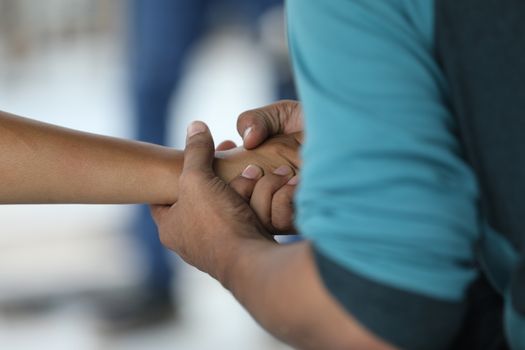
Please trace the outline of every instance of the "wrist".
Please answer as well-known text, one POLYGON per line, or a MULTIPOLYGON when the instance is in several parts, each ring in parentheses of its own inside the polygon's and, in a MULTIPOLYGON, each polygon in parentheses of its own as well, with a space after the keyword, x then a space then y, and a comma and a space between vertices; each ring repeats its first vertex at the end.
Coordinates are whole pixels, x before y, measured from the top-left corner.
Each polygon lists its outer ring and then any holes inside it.
POLYGON ((172 204, 177 200, 178 194, 178 185, 183 163, 183 159, 184 157, 182 152, 167 147, 163 147, 156 157, 152 157, 153 163, 148 171, 150 174, 149 182, 155 186, 153 193, 156 197, 149 203, 156 204, 172 204))
POLYGON ((238 237, 231 245, 225 254, 221 264, 218 264, 219 268, 218 273, 215 277, 223 286, 235 295, 242 294, 240 290, 244 280, 252 274, 259 260, 259 256, 267 255, 267 252, 277 246, 277 242, 266 239, 261 232, 255 232, 252 237, 238 237))

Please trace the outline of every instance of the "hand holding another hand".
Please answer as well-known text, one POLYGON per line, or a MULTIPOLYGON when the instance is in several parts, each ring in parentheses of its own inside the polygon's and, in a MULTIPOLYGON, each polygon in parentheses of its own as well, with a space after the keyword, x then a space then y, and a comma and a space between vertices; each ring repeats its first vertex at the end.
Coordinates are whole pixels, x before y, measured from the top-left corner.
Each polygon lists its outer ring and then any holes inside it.
MULTIPOLYGON (((277 234, 288 234, 297 232, 294 226, 294 210, 293 199, 296 187, 299 181, 298 174, 289 180, 284 167, 275 173, 265 173, 253 166, 245 170, 242 175, 233 180, 230 184, 242 197, 249 202, 259 219, 270 232, 277 234)), ((281 101, 274 104, 242 113, 239 117, 237 125, 238 131, 243 138, 245 147, 256 151, 268 142, 278 142, 283 138, 294 136, 299 143, 303 143, 303 118, 301 106, 297 101, 281 101)), ((298 164, 296 171, 300 164, 299 156, 296 149, 294 164, 298 164)), ((225 143, 222 148, 231 147, 231 143, 225 143)))
POLYGON ((302 130, 302 117, 298 103, 284 101, 261 109, 243 113, 239 118, 238 129, 244 134, 244 143, 251 151, 234 150, 232 142, 222 143, 218 150, 218 160, 214 161, 216 156, 210 132, 205 123, 197 122, 190 125, 184 157, 184 164, 179 181, 179 199, 171 206, 153 206, 152 211, 163 244, 176 252, 190 264, 210 274, 221 281, 227 280, 226 274, 231 264, 235 264, 236 252, 242 246, 268 244, 273 242, 272 233, 291 230, 293 226, 293 195, 298 179, 294 174, 299 165, 297 152, 302 140, 302 134, 292 135, 302 130), (249 162, 240 176, 233 177, 230 186, 223 180, 227 175, 219 177, 216 173, 233 166, 223 167, 224 162, 235 162, 236 156, 244 161, 266 159, 267 164, 262 160, 262 168, 249 162), (269 137, 279 135, 254 149, 269 137))
POLYGON ((158 227, 161 241, 165 246, 179 254, 185 261, 221 281, 228 279, 225 275, 236 259, 239 249, 246 246, 246 241, 250 244, 268 244, 273 241, 271 235, 262 225, 246 201, 213 172, 214 151, 213 140, 207 126, 201 122, 194 122, 189 127, 183 167, 179 180, 179 196, 176 203, 170 206, 152 206, 152 214, 158 227))
POLYGON ((244 112, 239 117, 237 123, 237 129, 244 142, 245 149, 254 149, 269 138, 280 135, 289 135, 297 133, 303 133, 304 129, 304 121, 302 108, 299 102, 290 100, 283 100, 270 105, 244 112))

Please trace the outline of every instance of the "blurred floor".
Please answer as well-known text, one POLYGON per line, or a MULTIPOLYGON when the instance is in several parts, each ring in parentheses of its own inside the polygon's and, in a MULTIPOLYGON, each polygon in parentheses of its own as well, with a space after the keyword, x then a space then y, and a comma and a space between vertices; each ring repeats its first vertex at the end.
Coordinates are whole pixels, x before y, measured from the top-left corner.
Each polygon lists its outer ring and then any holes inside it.
MULTIPOLYGON (((179 322, 129 334, 109 335, 101 332, 89 296, 99 293, 130 289, 137 283, 141 264, 134 252, 125 227, 131 214, 129 206, 0 206, 0 348, 10 350, 47 348, 88 350, 109 349, 231 349, 286 349, 263 332, 223 288, 209 277, 189 267, 184 267, 178 282, 181 305, 179 322), (33 305, 31 312, 13 314, 5 311, 14 305, 33 305), (46 301, 41 307, 38 300, 46 301)), ((64 43, 33 57, 10 74, 1 76, 0 87, 0 109, 82 130, 124 137, 130 137, 131 122, 127 108, 124 67, 120 49, 113 42, 98 40, 64 43)), ((243 33, 230 30, 210 37, 197 49, 188 69, 188 75, 174 104, 173 145, 182 148, 186 126, 190 120, 199 119, 207 122, 218 141, 228 138, 239 141, 234 125, 239 112, 268 103, 272 100, 272 75, 265 55, 250 43, 243 33)))

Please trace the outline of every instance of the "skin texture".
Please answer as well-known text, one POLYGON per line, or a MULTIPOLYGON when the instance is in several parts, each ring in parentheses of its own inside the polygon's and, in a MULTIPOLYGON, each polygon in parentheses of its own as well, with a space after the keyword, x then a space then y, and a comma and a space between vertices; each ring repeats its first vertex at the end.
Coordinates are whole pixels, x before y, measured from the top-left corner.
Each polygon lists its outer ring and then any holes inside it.
MULTIPOLYGON (((277 337, 299 349, 393 349, 389 345, 374 336, 358 324, 325 290, 318 276, 313 259, 310 245, 306 242, 281 246, 275 243, 265 225, 258 219, 257 213, 248 205, 256 195, 239 194, 216 175, 213 169, 214 148, 211 135, 206 125, 196 121, 189 127, 183 167, 179 181, 180 194, 177 202, 171 206, 152 206, 152 213, 159 230, 161 241, 167 247, 178 253, 185 261, 215 278, 226 287, 264 328, 277 337)), ((292 178, 294 173, 290 172, 273 178, 285 183, 292 178)))
MULTIPOLYGON (((170 204, 177 200, 179 190, 178 181, 184 159, 183 152, 169 148, 151 144, 97 135, 71 130, 0 112, 0 204, 45 203, 90 203, 94 204, 131 203, 170 204)), ((263 172, 270 172, 284 164, 288 165, 295 170, 299 164, 297 157, 300 135, 289 135, 289 137, 273 138, 257 149, 247 151, 242 148, 230 149, 231 144, 225 144, 227 151, 218 151, 214 160, 214 168, 221 179, 228 183, 238 175, 250 164, 257 164, 263 172)))
MULTIPOLYGON (((250 198, 250 205, 254 208, 265 228, 272 232, 282 234, 298 233, 294 223, 294 203, 293 198, 299 179, 298 175, 284 185, 280 179, 272 174, 266 174, 261 178, 238 177, 229 184, 239 193, 250 198)), ((270 138, 277 136, 300 135, 297 139, 302 145, 304 123, 301 105, 297 101, 283 100, 270 105, 244 112, 238 118, 237 127, 239 134, 243 137, 244 147, 248 149, 256 149, 270 138)))
POLYGON ((245 149, 254 149, 270 137, 277 135, 286 135, 304 131, 304 122, 302 109, 299 102, 290 100, 283 100, 270 105, 244 112, 238 117, 237 128, 239 133, 243 138, 245 149))

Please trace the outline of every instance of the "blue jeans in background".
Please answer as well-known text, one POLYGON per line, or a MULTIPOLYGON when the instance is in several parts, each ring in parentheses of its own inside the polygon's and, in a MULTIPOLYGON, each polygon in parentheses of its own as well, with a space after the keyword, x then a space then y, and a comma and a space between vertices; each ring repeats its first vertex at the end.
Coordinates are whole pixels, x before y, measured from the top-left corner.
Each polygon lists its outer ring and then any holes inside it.
MULTIPOLYGON (((176 91, 183 75, 183 66, 190 50, 205 31, 207 24, 208 12, 211 7, 224 4, 240 13, 236 14, 247 24, 257 23, 257 18, 268 8, 282 3, 282 0, 214 0, 131 0, 130 40, 129 44, 130 54, 132 103, 135 119, 135 135, 138 140, 159 144, 166 144, 166 134, 169 102, 176 91)), ((141 206, 138 210, 133 227, 133 232, 139 247, 146 259, 146 273, 145 287, 154 293, 169 295, 174 272, 165 250, 160 243, 155 225, 152 220, 147 206, 141 206)), ((280 97, 292 98, 293 83, 289 82, 278 88, 280 97)))

